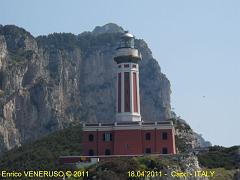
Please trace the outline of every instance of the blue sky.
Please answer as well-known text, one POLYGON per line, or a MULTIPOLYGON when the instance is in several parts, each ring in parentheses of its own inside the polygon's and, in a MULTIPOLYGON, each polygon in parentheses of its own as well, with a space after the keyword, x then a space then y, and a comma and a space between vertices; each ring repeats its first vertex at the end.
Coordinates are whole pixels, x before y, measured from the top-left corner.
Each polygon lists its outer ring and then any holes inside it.
POLYGON ((201 133, 203 137, 215 144, 226 146, 240 145, 240 118, 238 114, 240 106, 240 1, 236 0, 203 0, 199 1, 187 0, 121 0, 116 1, 110 0, 103 0, 99 1, 89 0, 43 0, 39 1, 25 0, 2 0, 0 8, 0 24, 14 24, 24 28, 33 34, 34 36, 56 32, 70 32, 77 34, 87 30, 91 30, 96 26, 108 23, 113 22, 132 32, 138 38, 144 39, 152 50, 154 58, 156 58, 161 66, 162 72, 166 74, 171 83, 172 94, 171 98, 172 102, 172 106, 177 114, 187 121, 196 132, 201 133))

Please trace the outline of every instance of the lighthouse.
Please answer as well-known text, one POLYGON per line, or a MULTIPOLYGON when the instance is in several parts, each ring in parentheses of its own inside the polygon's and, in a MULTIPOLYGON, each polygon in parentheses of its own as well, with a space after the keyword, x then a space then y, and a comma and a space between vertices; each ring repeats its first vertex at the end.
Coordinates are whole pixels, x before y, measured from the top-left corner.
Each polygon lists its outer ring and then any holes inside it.
POLYGON ((114 60, 116 64, 116 118, 109 122, 87 123, 83 123, 83 156, 105 157, 113 155, 114 156, 141 156, 147 154, 176 154, 175 141, 175 129, 172 121, 166 121, 160 120, 155 122, 150 119, 145 122, 141 120, 140 109, 139 82, 139 63, 142 59, 141 54, 135 46, 134 43, 134 36, 128 32, 124 32, 119 40, 118 46, 114 55, 114 60))
POLYGON ((139 66, 138 64, 141 59, 141 55, 139 51, 135 48, 134 43, 134 36, 126 31, 121 37, 119 45, 117 49, 116 48, 116 53, 114 59, 117 64, 117 70, 116 97, 116 122, 141 122, 140 107, 139 84, 139 66))

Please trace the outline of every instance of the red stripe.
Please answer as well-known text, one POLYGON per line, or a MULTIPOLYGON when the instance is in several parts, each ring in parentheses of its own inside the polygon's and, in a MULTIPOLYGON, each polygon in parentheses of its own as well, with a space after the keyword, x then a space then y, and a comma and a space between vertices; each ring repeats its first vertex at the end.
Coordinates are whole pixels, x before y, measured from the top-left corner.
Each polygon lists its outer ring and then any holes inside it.
POLYGON ((135 72, 133 74, 133 94, 134 108, 134 112, 138 112, 138 100, 137 97, 138 99, 137 94, 137 76, 135 72))
POLYGON ((118 111, 120 114, 121 110, 121 73, 118 73, 118 111))
POLYGON ((125 112, 130 112, 130 81, 129 72, 124 72, 124 88, 125 98, 124 96, 125 100, 125 112))

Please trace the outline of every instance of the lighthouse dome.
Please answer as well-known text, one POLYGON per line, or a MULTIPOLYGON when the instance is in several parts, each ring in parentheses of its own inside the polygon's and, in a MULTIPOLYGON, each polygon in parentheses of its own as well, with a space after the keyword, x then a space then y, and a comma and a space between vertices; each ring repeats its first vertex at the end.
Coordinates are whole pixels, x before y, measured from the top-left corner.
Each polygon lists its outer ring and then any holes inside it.
POLYGON ((123 35, 121 37, 120 44, 118 48, 134 48, 134 36, 130 33, 127 31, 125 31, 123 35))
POLYGON ((130 33, 127 31, 125 31, 122 37, 127 38, 134 38, 134 36, 130 33))

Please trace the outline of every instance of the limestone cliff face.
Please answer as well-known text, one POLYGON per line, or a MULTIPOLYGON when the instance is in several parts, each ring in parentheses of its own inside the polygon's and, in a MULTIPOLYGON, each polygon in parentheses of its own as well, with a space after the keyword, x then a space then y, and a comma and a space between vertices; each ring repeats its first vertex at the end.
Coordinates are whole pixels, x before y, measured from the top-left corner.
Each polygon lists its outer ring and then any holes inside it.
MULTIPOLYGON (((115 64, 113 60, 114 53, 121 33, 124 29, 114 24, 108 24, 102 27, 96 27, 93 32, 87 32, 77 35, 62 33, 48 35, 35 38, 28 32, 21 28, 12 25, 4 26, 0 26, 0 152, 14 147, 19 146, 23 143, 34 140, 53 131, 66 127, 71 123, 77 123, 81 121, 96 122, 107 122, 115 120, 115 64)), ((144 121, 164 120, 170 118, 170 84, 165 75, 161 73, 160 67, 155 59, 153 59, 151 52, 146 43, 142 40, 136 40, 136 46, 141 52, 143 56, 143 60, 140 64, 140 85, 141 107, 141 114, 144 121)))

